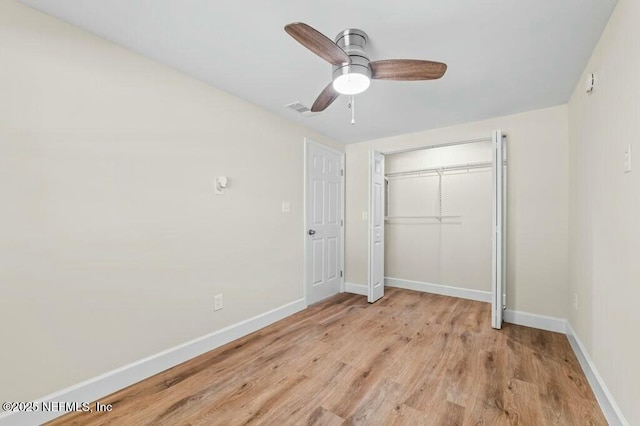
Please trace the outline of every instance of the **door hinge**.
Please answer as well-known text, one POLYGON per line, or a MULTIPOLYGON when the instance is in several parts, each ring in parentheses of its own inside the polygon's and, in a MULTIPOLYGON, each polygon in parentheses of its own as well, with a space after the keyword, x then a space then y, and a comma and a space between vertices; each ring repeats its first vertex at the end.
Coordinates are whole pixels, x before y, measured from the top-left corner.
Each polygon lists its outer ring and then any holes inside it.
POLYGON ((340 222, 340 226, 343 226, 343 221, 341 218, 340 222))
POLYGON ((345 170, 341 169, 341 176, 344 176, 344 171, 345 170))
POLYGON ((340 271, 340 277, 343 277, 343 271, 340 271))

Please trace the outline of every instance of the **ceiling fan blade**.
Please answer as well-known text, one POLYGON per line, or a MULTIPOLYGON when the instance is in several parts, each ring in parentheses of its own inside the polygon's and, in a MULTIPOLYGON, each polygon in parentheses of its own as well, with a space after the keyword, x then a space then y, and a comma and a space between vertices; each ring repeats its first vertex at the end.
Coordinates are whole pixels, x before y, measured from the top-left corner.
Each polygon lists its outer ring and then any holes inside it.
POLYGON ((441 78, 445 73, 447 69, 447 65, 443 63, 423 60, 397 59, 392 60, 383 60, 371 62, 372 74, 373 79, 410 81, 421 80, 431 80, 441 78))
POLYGON ((311 112, 319 112, 323 111, 333 103, 340 95, 340 94, 333 89, 333 83, 329 83, 317 98, 311 108, 311 112))
POLYGON ((289 24, 284 27, 286 32, 301 44, 328 62, 334 65, 339 65, 350 62, 349 56, 337 45, 331 40, 321 33, 306 24, 297 22, 289 24))

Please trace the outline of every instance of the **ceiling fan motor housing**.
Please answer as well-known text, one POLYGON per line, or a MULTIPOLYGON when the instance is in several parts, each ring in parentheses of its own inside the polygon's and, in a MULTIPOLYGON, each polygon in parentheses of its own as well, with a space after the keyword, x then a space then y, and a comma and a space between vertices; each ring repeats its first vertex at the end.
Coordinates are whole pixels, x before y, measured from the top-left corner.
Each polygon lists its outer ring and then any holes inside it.
POLYGON ((365 50, 368 40, 368 36, 364 31, 357 29, 348 29, 339 33, 335 39, 336 44, 341 48, 349 55, 351 62, 333 66, 333 80, 342 75, 351 74, 355 73, 364 75, 370 79, 371 77, 371 71, 370 62, 365 50))

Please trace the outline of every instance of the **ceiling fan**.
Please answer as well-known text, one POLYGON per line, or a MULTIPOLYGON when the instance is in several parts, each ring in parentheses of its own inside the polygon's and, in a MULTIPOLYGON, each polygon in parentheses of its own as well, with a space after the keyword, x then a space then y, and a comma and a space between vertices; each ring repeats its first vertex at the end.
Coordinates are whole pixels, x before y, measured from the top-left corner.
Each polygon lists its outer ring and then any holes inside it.
POLYGON ((297 22, 286 25, 284 30, 297 41, 317 55, 333 65, 332 80, 318 96, 311 108, 311 112, 321 112, 333 103, 341 94, 348 95, 355 95, 363 92, 369 87, 371 79, 410 81, 439 79, 444 75, 447 69, 447 65, 443 63, 424 60, 402 59, 382 60, 370 62, 365 49, 369 37, 364 31, 357 29, 346 29, 337 35, 334 42, 318 31, 304 23, 297 22))

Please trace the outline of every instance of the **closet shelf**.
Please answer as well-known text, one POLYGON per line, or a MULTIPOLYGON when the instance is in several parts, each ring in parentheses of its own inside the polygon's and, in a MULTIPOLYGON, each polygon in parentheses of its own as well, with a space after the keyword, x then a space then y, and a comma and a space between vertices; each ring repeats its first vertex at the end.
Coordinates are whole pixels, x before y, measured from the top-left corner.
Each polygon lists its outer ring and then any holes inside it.
POLYGON ((386 216, 384 220, 404 219, 437 219, 439 220, 451 218, 461 218, 461 216, 457 216, 449 215, 447 216, 386 216))
MULTIPOLYGON (((488 162, 480 162, 460 164, 438 167, 401 171, 403 172, 388 173, 385 177, 387 180, 395 178, 418 177, 426 177, 433 173, 440 174, 449 171, 458 171, 487 168, 493 167, 493 163, 490 161, 488 162)), ((506 166, 506 161, 504 163, 506 166)))

